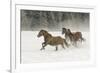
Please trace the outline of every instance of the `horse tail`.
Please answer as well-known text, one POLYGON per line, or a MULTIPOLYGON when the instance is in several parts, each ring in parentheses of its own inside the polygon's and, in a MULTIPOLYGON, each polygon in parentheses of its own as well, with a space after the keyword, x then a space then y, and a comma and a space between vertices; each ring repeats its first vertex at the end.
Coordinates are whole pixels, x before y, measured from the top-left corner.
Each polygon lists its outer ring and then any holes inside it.
POLYGON ((66 46, 69 47, 69 44, 65 41, 67 40, 63 39, 66 46))
POLYGON ((86 41, 86 39, 82 37, 82 33, 80 31, 81 38, 80 36, 81 40, 82 41, 86 41))
POLYGON ((82 37, 81 39, 82 41, 86 41, 86 39, 82 37))

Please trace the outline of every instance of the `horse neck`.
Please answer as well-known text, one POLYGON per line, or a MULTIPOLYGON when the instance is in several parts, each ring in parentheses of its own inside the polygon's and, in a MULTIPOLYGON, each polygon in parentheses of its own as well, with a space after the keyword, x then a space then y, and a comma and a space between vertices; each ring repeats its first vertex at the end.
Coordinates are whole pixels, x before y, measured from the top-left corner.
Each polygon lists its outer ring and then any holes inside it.
MULTIPOLYGON (((68 35, 68 36, 70 39, 74 36, 73 35, 71 31, 68 35)), ((67 33, 68 32, 64 33, 67 34, 67 33)))
POLYGON ((73 35, 72 32, 69 32, 69 34, 66 30, 65 35, 67 34, 70 35, 73 35))
POLYGON ((44 41, 48 41, 48 39, 52 37, 52 35, 48 33, 47 33, 43 35, 44 37, 44 41))

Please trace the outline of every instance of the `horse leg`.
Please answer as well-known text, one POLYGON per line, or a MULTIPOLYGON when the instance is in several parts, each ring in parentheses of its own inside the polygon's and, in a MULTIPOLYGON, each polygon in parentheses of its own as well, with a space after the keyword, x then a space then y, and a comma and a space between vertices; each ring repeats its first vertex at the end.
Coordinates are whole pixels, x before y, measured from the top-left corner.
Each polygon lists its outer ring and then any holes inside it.
POLYGON ((72 41, 72 45, 76 47, 77 47, 77 41, 74 39, 70 40, 72 41))
POLYGON ((39 50, 45 50, 44 46, 39 50))
POLYGON ((44 49, 45 51, 44 44, 45 46, 45 42, 42 43, 42 48, 39 50, 43 50, 44 49))
POLYGON ((45 42, 43 42, 42 44, 42 48, 44 46, 45 42))
POLYGON ((82 41, 84 40, 80 39, 80 43, 82 44, 83 42, 82 41))
POLYGON ((74 47, 76 44, 75 40, 71 40, 71 43, 74 47))
POLYGON ((45 42, 43 43, 41 44, 43 44, 41 49, 39 50, 45 50, 45 46, 47 46, 47 43, 45 42))
POLYGON ((72 45, 75 46, 75 42, 73 40, 72 45))
POLYGON ((76 40, 74 43, 75 48, 76 47, 78 47, 77 42, 76 40))
POLYGON ((45 47, 44 49, 45 46, 41 46, 43 47, 39 50, 45 50, 45 47))
POLYGON ((62 48, 64 48, 65 50, 64 44, 61 44, 62 48))
POLYGON ((56 46, 56 52, 58 50, 58 46, 56 46))
POLYGON ((71 40, 71 42, 70 40, 72 46, 73 44, 74 46, 75 42, 71 40))
POLYGON ((43 47, 39 50, 43 50, 44 49, 45 51, 45 48, 43 47))

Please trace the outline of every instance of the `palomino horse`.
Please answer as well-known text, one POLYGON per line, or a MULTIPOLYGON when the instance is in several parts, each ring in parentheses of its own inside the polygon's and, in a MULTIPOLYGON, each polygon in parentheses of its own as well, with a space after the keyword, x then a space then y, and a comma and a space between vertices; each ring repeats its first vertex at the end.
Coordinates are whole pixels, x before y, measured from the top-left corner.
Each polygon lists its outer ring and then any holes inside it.
POLYGON ((69 46, 65 39, 61 38, 63 37, 57 36, 55 37, 53 36, 45 30, 40 30, 40 31, 37 36, 38 37, 39 37, 43 36, 44 38, 44 42, 42 44, 42 48, 40 50, 46 49, 45 48, 45 46, 49 45, 57 47, 56 48, 56 52, 58 49, 58 45, 61 45, 65 50, 64 44, 68 47, 69 46))
POLYGON ((62 28, 62 34, 65 34, 65 39, 69 38, 71 42, 74 46, 77 46, 77 41, 79 41, 80 39, 81 42, 86 40, 82 37, 82 33, 80 32, 71 32, 71 30, 70 29, 62 28))

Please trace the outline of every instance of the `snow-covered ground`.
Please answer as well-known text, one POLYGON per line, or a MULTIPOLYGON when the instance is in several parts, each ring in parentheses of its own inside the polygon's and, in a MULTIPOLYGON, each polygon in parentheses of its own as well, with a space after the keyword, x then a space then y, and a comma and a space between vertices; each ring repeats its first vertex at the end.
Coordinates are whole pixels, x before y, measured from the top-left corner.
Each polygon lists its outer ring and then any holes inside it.
MULTIPOLYGON (((39 31, 22 31, 21 34, 21 48, 22 52, 21 50, 22 58, 22 63, 26 64, 29 63, 36 63, 51 62, 56 62, 71 61, 80 61, 89 60, 89 32, 82 32, 83 37, 87 40, 81 44, 79 44, 79 46, 77 48, 73 46, 70 46, 68 49, 67 46, 65 50, 60 46, 58 47, 58 51, 55 51, 55 47, 53 46, 49 46, 49 45, 45 47, 45 50, 40 51, 42 50, 40 50, 42 46, 42 41, 43 43, 44 39, 43 37, 38 38, 37 35, 39 31)), ((64 39, 64 35, 61 34, 61 32, 50 32, 52 35, 57 36, 62 36, 64 39)))

